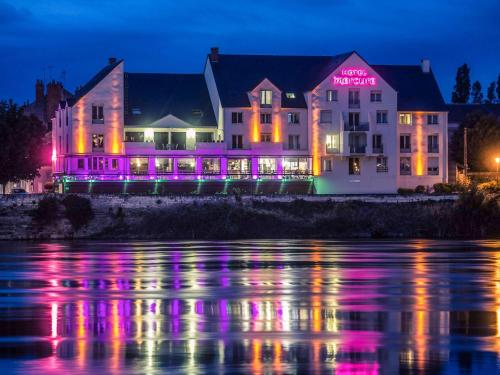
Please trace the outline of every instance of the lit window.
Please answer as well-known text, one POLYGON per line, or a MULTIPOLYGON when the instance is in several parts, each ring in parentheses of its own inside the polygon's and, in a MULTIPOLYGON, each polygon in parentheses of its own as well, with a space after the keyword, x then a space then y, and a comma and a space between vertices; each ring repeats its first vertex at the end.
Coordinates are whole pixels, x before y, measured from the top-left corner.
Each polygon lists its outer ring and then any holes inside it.
POLYGON ((370 94, 370 101, 373 102, 381 102, 382 100, 382 92, 380 91, 371 91, 370 94))
POLYGON ((231 122, 234 124, 238 124, 243 123, 243 112, 232 112, 231 117, 231 122))
POLYGON ((334 151, 338 151, 338 136, 334 134, 327 134, 326 137, 326 146, 327 150, 331 152, 334 151))
POLYGON ((258 170, 259 174, 272 174, 276 173, 277 168, 276 167, 277 163, 275 158, 259 158, 258 161, 258 170))
POLYGON ((102 151, 104 147, 104 135, 102 134, 92 134, 92 147, 93 151, 102 151))
POLYGON ((220 159, 218 158, 203 158, 202 161, 202 170, 203 174, 219 174, 220 172, 220 159))
POLYGON ((309 165, 308 158, 302 157, 288 157, 283 159, 283 173, 290 175, 302 175, 309 174, 309 165))
POLYGON ((411 175, 411 157, 401 157, 400 160, 400 175, 411 175))
POLYGON ((387 157, 377 157, 376 164, 376 172, 379 173, 383 173, 388 172, 388 168, 387 157))
POLYGON ((133 158, 131 159, 130 160, 130 173, 136 175, 144 175, 148 173, 148 168, 149 162, 148 158, 133 158))
POLYGON ((195 173, 196 166, 194 158, 179 158, 178 160, 177 158, 177 163, 178 173, 195 173))
POLYGON ((261 113, 260 118, 261 120, 261 124, 271 124, 272 122, 272 114, 268 113, 261 113))
POLYGON ((320 113, 320 123, 331 123, 332 121, 332 111, 330 110, 321 110, 320 113))
POLYGON ((401 125, 412 125, 412 114, 410 113, 400 113, 399 116, 399 121, 401 125))
POLYGON ((376 120, 377 124, 387 124, 388 122, 388 115, 387 111, 377 111, 376 114, 376 120))
POLYGON ((360 175, 360 159, 358 158, 349 158, 349 175, 360 175))
POLYGON ((270 90, 261 90, 260 93, 260 103, 261 107, 268 107, 272 105, 272 91, 270 90))
POLYGON ((294 99, 296 98, 295 93, 291 92, 287 92, 286 94, 286 98, 289 99, 294 99))
POLYGON ((430 125, 435 125, 439 124, 439 116, 436 114, 428 114, 427 117, 427 124, 430 125))
POLYGON ((287 114, 288 123, 291 124, 299 124, 299 113, 293 112, 291 112, 287 114))
POLYGON ((165 173, 172 173, 173 171, 173 159, 171 158, 161 157, 157 157, 155 160, 155 165, 156 173, 160 174, 165 173))
POLYGON ((248 174, 252 171, 250 167, 251 163, 249 159, 244 158, 242 159, 228 159, 227 162, 227 173, 230 175, 237 175, 235 176, 241 175, 248 174))
POLYGON ((338 101, 336 100, 338 100, 337 96, 338 94, 337 90, 327 90, 326 93, 326 97, 328 102, 338 101))
POLYGON ((428 176, 429 175, 439 175, 439 158, 437 157, 429 157, 427 163, 428 176))
POLYGON ((101 105, 92 104, 92 123, 95 124, 103 124, 104 122, 103 106, 101 105))

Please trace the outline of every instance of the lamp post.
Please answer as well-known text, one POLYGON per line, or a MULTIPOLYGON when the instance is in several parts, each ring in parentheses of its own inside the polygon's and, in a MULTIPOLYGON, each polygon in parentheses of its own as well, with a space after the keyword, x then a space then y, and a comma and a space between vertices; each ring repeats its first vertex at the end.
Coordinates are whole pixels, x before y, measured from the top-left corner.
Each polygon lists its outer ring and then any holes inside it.
POLYGON ((499 170, 500 158, 500 157, 496 157, 495 159, 496 167, 496 181, 498 185, 499 170))

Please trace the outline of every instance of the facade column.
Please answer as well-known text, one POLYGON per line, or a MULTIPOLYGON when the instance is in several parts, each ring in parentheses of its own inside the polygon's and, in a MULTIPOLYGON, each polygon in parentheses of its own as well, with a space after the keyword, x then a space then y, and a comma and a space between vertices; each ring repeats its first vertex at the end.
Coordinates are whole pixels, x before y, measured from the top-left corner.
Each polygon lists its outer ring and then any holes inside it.
POLYGON ((258 157, 252 157, 251 160, 251 164, 252 178, 259 175, 258 170, 258 157))

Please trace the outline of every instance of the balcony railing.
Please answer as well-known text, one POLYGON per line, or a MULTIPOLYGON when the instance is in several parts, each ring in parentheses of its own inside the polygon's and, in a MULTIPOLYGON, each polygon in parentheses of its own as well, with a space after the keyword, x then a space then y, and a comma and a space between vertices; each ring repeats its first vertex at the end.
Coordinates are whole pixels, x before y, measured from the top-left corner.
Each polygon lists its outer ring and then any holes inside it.
POLYGON ((428 153, 439 153, 439 147, 437 146, 429 146, 428 149, 428 153))
POLYGON ((366 152, 366 145, 349 145, 350 153, 353 154, 365 154, 366 152))
POLYGON ((407 147, 409 148, 400 148, 400 153, 411 153, 411 148, 407 147))
POLYGON ((373 149, 373 153, 376 154, 383 154, 384 150, 383 152, 383 145, 379 145, 381 146, 374 146, 373 149))
POLYGON ((339 147, 335 147, 328 145, 326 145, 326 153, 329 154, 336 154, 340 153, 340 151, 339 147))
POLYGON ((360 101, 349 101, 348 106, 350 108, 360 108, 360 101))
POLYGON ((369 131, 369 123, 367 122, 365 123, 361 123, 355 124, 345 123, 344 126, 344 131, 369 131))

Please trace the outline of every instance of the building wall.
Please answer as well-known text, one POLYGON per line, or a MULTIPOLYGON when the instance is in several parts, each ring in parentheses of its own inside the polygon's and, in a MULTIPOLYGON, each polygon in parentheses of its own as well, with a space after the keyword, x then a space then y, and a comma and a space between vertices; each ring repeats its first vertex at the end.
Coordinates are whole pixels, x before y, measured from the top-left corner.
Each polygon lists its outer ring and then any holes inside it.
POLYGON ((360 57, 354 54, 333 72, 308 95, 308 105, 311 109, 310 117, 311 151, 315 168, 316 182, 315 186, 318 193, 336 194, 357 193, 394 193, 397 189, 396 137, 397 93, 360 57), (376 84, 372 86, 358 86, 360 98, 359 108, 349 108, 349 90, 354 87, 334 85, 333 76, 341 75, 342 69, 351 67, 361 68, 367 71, 368 75, 376 77, 376 84), (355 132, 346 131, 344 127, 348 122, 350 112, 360 112, 360 122, 368 124, 368 130, 355 132), (366 138, 366 153, 351 152, 349 145, 349 138, 357 135, 366 138), (375 133, 382 135, 383 153, 374 152, 372 146, 372 137, 375 133), (360 167, 359 175, 349 174, 349 160, 352 156, 359 159, 360 167), (338 150, 327 151, 326 139, 329 134, 338 136, 338 150), (381 155, 387 157, 388 168, 387 172, 376 172, 377 157, 381 155), (387 124, 376 124, 376 110, 387 110, 387 124), (321 110, 332 110, 332 123, 320 123, 321 110), (382 96, 382 102, 370 102, 370 95, 372 91, 380 91, 382 96), (327 90, 337 90, 337 101, 327 101, 327 90), (332 171, 325 170, 324 165, 326 159, 332 160, 332 171))

